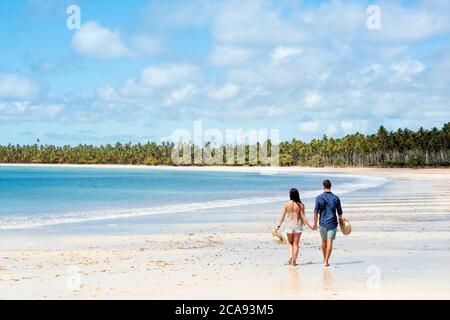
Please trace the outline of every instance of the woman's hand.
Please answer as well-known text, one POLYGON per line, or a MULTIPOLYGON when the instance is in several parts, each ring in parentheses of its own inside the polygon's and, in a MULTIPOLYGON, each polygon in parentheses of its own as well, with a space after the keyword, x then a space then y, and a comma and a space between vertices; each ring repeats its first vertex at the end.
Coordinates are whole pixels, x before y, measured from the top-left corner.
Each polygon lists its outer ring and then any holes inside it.
POLYGON ((312 230, 315 231, 318 230, 313 226, 311 224, 307 218, 304 211, 304 208, 301 208, 300 215, 301 220, 312 230))

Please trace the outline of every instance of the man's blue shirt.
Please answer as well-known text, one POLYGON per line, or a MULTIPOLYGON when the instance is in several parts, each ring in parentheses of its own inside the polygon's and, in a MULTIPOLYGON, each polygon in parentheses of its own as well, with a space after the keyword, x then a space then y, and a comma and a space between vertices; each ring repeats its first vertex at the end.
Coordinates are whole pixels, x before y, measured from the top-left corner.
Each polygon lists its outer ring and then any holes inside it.
POLYGON ((334 229, 338 227, 338 222, 336 212, 340 215, 342 214, 342 210, 340 201, 339 197, 338 197, 331 192, 324 192, 316 198, 316 200, 314 212, 320 215, 319 221, 319 225, 326 228, 330 229, 334 229))

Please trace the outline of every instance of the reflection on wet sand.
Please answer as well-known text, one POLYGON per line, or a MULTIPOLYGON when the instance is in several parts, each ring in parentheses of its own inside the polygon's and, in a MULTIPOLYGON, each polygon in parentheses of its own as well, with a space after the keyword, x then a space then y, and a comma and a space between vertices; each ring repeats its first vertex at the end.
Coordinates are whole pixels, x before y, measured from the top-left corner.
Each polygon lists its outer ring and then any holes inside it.
POLYGON ((325 267, 323 270, 323 289, 326 290, 333 290, 334 285, 333 284, 333 279, 332 274, 329 268, 325 267))
POLYGON ((296 297, 300 297, 299 296, 301 292, 300 277, 299 273, 298 268, 294 267, 291 267, 289 272, 290 276, 289 294, 292 296, 296 297))
POLYGON ((280 283, 277 286, 279 298, 285 298, 289 297, 291 299, 299 299, 301 294, 301 289, 300 272, 298 268, 296 267, 289 266, 281 275, 280 283))

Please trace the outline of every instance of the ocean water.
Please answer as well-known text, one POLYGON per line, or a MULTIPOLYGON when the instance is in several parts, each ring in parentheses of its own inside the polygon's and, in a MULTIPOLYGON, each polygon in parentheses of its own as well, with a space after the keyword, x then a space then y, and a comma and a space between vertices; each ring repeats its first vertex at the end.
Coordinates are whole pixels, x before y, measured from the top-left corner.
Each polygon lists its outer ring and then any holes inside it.
POLYGON ((226 214, 227 209, 240 210, 264 210, 268 206, 281 203, 287 200, 289 189, 295 187, 300 189, 302 200, 312 200, 320 191, 323 178, 327 176, 332 179, 335 192, 340 195, 358 190, 377 187, 387 182, 386 179, 373 177, 335 176, 320 174, 301 174, 285 173, 266 175, 256 172, 187 171, 154 169, 150 170, 129 168, 33 167, 0 167, 0 230, 23 230, 44 228, 49 226, 60 227, 67 225, 83 225, 105 221, 123 224, 132 223, 134 219, 152 216, 158 216, 163 224, 164 219, 182 219, 184 213, 193 213, 207 210, 222 211, 226 214))

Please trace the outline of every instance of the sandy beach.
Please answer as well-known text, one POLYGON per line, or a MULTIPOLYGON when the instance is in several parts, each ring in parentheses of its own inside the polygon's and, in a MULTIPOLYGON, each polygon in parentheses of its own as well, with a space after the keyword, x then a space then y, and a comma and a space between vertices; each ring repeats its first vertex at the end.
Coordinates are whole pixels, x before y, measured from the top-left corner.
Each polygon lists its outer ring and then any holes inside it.
MULTIPOLYGON (((0 232, 0 299, 350 299, 450 299, 450 277, 447 269, 450 264, 450 169, 306 168, 169 168, 173 170, 201 170, 281 172, 306 172, 387 177, 393 180, 379 191, 366 191, 348 198, 343 204, 344 214, 352 222, 353 232, 349 237, 338 233, 330 268, 322 267, 319 233, 309 230, 302 235, 299 263, 297 267, 286 266, 287 248, 274 243, 270 235, 270 229, 279 212, 266 212, 263 207, 254 212, 258 222, 225 222, 183 223, 174 231, 166 232, 162 224, 160 233, 133 235, 79 235, 41 234, 37 231, 13 234, 0 232)), ((306 207, 307 218, 312 219, 312 207, 306 207)), ((149 171, 155 167, 134 167, 149 171)))

